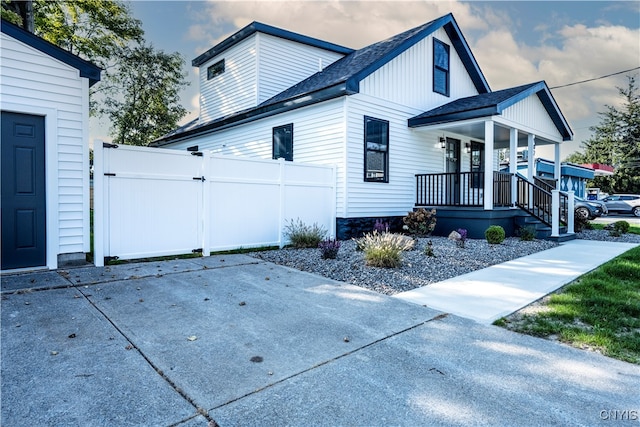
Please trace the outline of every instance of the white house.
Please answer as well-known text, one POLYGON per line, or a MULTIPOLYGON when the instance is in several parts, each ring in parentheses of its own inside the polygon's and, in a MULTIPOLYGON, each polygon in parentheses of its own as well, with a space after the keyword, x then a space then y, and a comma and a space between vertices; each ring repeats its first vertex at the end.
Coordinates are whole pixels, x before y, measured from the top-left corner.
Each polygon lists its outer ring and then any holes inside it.
POLYGON ((469 228, 470 237, 480 236, 488 224, 501 224, 511 234, 524 209, 550 225, 553 214, 548 206, 542 215, 531 194, 536 190, 531 183, 519 182, 515 171, 517 147, 526 147, 532 154, 536 145, 554 144, 557 164, 560 144, 572 138, 572 132, 544 81, 495 92, 491 89, 451 13, 358 51, 255 22, 242 29, 192 61, 200 73, 200 117, 153 142, 153 146, 177 149, 195 148, 225 154, 335 165, 337 178, 336 222, 338 237, 344 238, 370 228, 377 217, 395 222, 417 206, 438 208, 438 233, 461 227, 469 228), (513 159, 510 173, 500 173, 497 152, 507 147, 513 159))
POLYGON ((0 107, 2 116, 1 165, 2 180, 1 191, 1 222, 2 232, 1 267, 3 271, 37 267, 56 268, 60 265, 86 259, 84 254, 90 252, 89 149, 89 87, 100 80, 100 68, 4 20, 1 24, 0 53, 0 107))

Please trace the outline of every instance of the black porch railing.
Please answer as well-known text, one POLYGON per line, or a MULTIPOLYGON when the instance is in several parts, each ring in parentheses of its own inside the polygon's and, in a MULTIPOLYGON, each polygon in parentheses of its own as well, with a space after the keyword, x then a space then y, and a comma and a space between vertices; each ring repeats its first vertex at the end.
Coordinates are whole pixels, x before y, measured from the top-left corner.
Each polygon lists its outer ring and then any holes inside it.
POLYGON ((518 175, 517 180, 517 188, 518 186, 516 205, 549 226, 552 226, 552 219, 554 215, 558 215, 560 224, 567 225, 568 215, 568 195, 561 192, 559 194, 559 212, 553 212, 552 205, 552 195, 550 186, 543 188, 518 175))
MULTIPOLYGON (((416 206, 445 206, 478 207, 484 206, 484 172, 464 172, 460 173, 416 174, 416 206)), ((513 205, 511 191, 512 185, 511 180, 512 174, 499 172, 493 172, 493 207, 507 207, 513 205)))

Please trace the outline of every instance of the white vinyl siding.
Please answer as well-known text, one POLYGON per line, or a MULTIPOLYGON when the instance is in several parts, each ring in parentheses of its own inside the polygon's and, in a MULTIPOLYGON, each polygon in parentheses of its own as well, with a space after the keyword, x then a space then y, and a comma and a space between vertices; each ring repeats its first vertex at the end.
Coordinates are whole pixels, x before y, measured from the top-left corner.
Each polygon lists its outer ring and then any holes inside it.
POLYGON ((164 146, 165 148, 182 149, 197 145, 200 151, 212 151, 217 154, 272 159, 272 136, 274 127, 293 123, 294 134, 293 141, 294 162, 309 163, 337 166, 337 210, 341 213, 344 206, 344 137, 344 98, 342 98, 302 108, 210 134, 194 137, 187 140, 164 146))
MULTIPOLYGON (((1 38, 2 62, 0 69, 0 87, 2 109, 28 114, 42 115, 42 111, 51 111, 56 113, 51 116, 45 116, 46 127, 45 142, 46 153, 56 153, 57 163, 52 164, 50 155, 46 161, 46 167, 55 169, 57 196, 57 212, 47 211, 47 215, 57 219, 57 254, 86 252, 89 248, 89 198, 88 133, 88 79, 80 78, 77 70, 3 33, 1 38), (54 117, 56 122, 49 123, 54 117), (55 133, 48 132, 53 128, 55 133)), ((55 197, 48 192, 47 198, 55 197)), ((49 170, 47 177, 52 176, 49 170)))
POLYGON ((256 103, 257 62, 256 57, 256 36, 252 35, 224 52, 201 65, 199 69, 200 89, 200 120, 205 122, 249 108, 254 107, 256 103), (225 72, 210 79, 207 78, 207 67, 225 59, 225 72))
POLYGON ((534 94, 520 101, 504 110, 502 114, 498 119, 502 123, 508 123, 520 130, 535 134, 542 137, 558 142, 562 142, 563 138, 544 107, 538 96, 534 94))
POLYGON ((245 109, 254 107, 317 72, 320 64, 325 67, 343 56, 337 53, 268 35, 258 32, 211 59, 200 66, 200 120, 207 122, 245 109), (221 60, 225 60, 225 71, 210 80, 207 75, 207 68, 221 60))
POLYGON ((479 94, 446 33, 443 29, 439 29, 432 34, 420 41, 367 77, 360 84, 360 93, 387 100, 418 109, 421 113, 459 98, 476 95, 479 94), (449 97, 433 92, 433 36, 450 46, 450 86, 449 97))
POLYGON ((380 100, 366 95, 357 94, 350 97, 347 126, 347 160, 349 197, 345 217, 390 216, 403 216, 415 206, 415 174, 442 172, 444 165, 444 154, 437 144, 438 133, 414 130, 407 127, 407 119, 416 115, 421 111, 412 108, 380 100), (364 115, 389 121, 389 183, 365 182, 363 176, 364 160, 363 131, 364 115))
POLYGON ((321 70, 320 65, 324 68, 342 57, 341 54, 261 33, 258 33, 258 104, 263 102, 321 70))

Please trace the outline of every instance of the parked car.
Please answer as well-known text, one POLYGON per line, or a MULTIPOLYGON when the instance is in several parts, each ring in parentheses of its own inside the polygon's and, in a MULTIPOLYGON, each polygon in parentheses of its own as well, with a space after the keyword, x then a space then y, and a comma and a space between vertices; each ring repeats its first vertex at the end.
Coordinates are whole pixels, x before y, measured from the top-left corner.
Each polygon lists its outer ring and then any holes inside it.
POLYGON ((593 200, 585 200, 579 197, 575 197, 574 209, 577 216, 584 219, 593 219, 600 216, 608 214, 608 209, 606 204, 601 201, 593 200))
POLYGON ((640 217, 640 195, 634 194, 615 194, 605 198, 602 200, 606 205, 610 212, 623 213, 630 213, 637 217, 640 217))

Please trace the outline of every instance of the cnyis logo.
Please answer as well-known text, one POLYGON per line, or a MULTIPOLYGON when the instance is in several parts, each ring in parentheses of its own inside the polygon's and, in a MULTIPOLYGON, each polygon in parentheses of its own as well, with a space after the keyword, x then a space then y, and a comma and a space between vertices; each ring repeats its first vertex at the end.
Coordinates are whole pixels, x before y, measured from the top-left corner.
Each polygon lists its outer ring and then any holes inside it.
POLYGON ((599 415, 601 420, 622 421, 636 421, 640 419, 640 412, 637 410, 601 410, 599 415))

